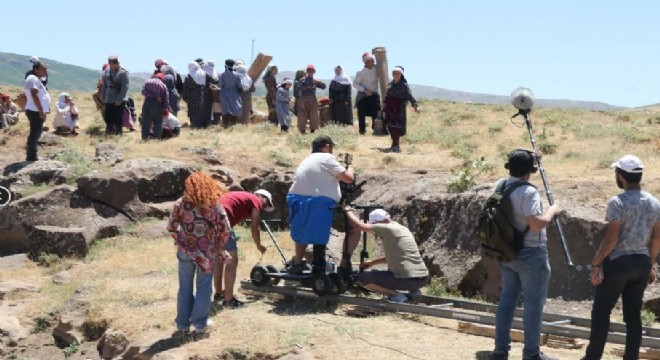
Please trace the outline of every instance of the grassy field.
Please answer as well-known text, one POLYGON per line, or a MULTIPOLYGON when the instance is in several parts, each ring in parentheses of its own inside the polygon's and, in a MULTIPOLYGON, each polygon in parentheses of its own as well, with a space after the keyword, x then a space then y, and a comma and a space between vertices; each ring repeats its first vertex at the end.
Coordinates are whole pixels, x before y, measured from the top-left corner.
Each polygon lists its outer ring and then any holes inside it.
MULTIPOLYGON (((185 346, 188 352, 207 359, 227 350, 253 358, 257 353, 282 354, 299 347, 309 349, 317 358, 326 359, 349 356, 358 359, 384 358, 467 359, 491 349, 493 340, 454 333, 455 323, 443 320, 385 315, 362 319, 344 316, 343 309, 312 303, 298 304, 272 300, 252 302, 242 310, 220 312, 214 317, 215 325, 211 339, 185 346)), ((109 320, 112 328, 119 329, 133 337, 150 336, 157 338, 168 336, 173 329, 177 286, 175 251, 170 238, 145 238, 140 235, 140 228, 154 223, 148 222, 128 228, 123 235, 96 243, 85 260, 50 259, 48 267, 33 265, 26 269, 0 273, 0 279, 30 279, 43 286, 39 296, 28 301, 27 315, 35 321, 57 311, 81 285, 94 288, 92 307, 94 317, 109 320), (67 285, 53 285, 52 274, 67 269, 74 281, 67 285)), ((401 140, 402 154, 390 154, 382 151, 390 146, 388 137, 359 136, 356 127, 327 126, 319 132, 330 135, 339 145, 336 151, 353 153, 357 172, 422 169, 452 172, 457 178, 447 188, 459 192, 475 184, 492 181, 506 175, 502 165, 509 151, 519 147, 530 147, 529 137, 520 117, 510 120, 515 111, 512 106, 497 106, 421 100, 419 115, 409 111, 409 134, 401 140)), ((637 109, 614 112, 603 112, 540 108, 532 113, 535 137, 545 154, 544 164, 551 182, 569 186, 585 183, 598 190, 591 198, 603 202, 617 191, 609 165, 620 156, 629 153, 638 155, 645 163, 644 187, 654 193, 660 192, 660 109, 637 109)), ((184 128, 180 137, 171 140, 142 142, 138 131, 111 138, 95 135, 105 128, 100 115, 95 109, 89 93, 74 93, 74 99, 81 112, 82 135, 64 139, 63 146, 40 149, 40 156, 53 155, 76 166, 75 171, 81 175, 92 169, 108 170, 90 162, 95 146, 102 142, 112 142, 124 148, 124 159, 148 156, 190 160, 191 155, 179 149, 194 146, 216 149, 223 164, 247 176, 253 168, 274 168, 291 172, 309 152, 312 136, 279 132, 278 128, 265 124, 196 130, 184 128)), ((6 149, 3 162, 22 160, 28 125, 23 115, 18 126, 0 134, 0 143, 6 149)), ((249 231, 241 227, 242 242, 239 246, 239 278, 245 278, 259 257, 251 242, 249 231)), ((565 359, 579 358, 583 352, 551 349, 543 351, 565 359)), ((288 233, 276 233, 286 249, 293 248, 288 233)), ((275 250, 270 248, 264 262, 279 263, 275 250)), ((255 98, 255 110, 266 111, 265 101, 255 98)), ((11 297, 18 301, 33 296, 20 294, 11 297)), ((179 116, 183 123, 188 122, 184 107, 179 116)), ((521 346, 517 344, 512 355, 520 354, 521 346)), ((142 98, 136 97, 139 113, 142 98)), ((52 115, 45 124, 51 127, 52 115)))

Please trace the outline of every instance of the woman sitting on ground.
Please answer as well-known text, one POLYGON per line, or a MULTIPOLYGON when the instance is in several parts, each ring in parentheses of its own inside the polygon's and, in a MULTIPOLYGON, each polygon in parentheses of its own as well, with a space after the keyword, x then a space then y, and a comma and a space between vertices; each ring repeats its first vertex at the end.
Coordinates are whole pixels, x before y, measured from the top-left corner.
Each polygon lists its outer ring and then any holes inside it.
POLYGON ((232 259, 228 252, 224 249, 224 245, 228 240, 230 232, 230 225, 225 211, 220 202, 220 197, 227 192, 221 185, 209 176, 201 172, 196 172, 189 176, 185 182, 184 195, 175 204, 169 220, 168 229, 178 248, 177 254, 178 262, 179 286, 177 301, 176 331, 172 337, 181 341, 187 338, 191 324, 196 328, 192 338, 202 338, 207 336, 206 329, 211 302, 214 262, 219 261, 226 263, 231 263, 232 259), (192 292, 195 287, 196 293, 192 292))
POLYGON ((68 134, 77 135, 79 112, 75 105, 71 96, 68 93, 64 92, 58 96, 58 102, 55 107, 55 115, 53 121, 53 126, 56 134, 68 134))

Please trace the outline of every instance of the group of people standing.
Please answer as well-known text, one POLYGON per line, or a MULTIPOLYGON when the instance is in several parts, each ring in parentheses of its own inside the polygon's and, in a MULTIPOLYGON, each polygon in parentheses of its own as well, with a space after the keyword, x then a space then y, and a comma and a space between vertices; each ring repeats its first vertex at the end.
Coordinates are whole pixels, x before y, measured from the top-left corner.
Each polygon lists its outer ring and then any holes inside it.
POLYGON ((242 60, 227 59, 224 64, 224 70, 221 74, 215 70, 215 63, 211 60, 205 61, 200 58, 188 64, 188 74, 183 82, 182 99, 187 103, 189 119, 193 128, 205 128, 211 125, 217 125, 222 124, 225 128, 237 124, 248 125, 252 112, 252 94, 255 90, 254 83, 247 73, 247 68, 242 60))
MULTIPOLYGON (((404 67, 396 66, 392 72, 392 79, 382 100, 379 91, 379 81, 376 70, 374 56, 368 52, 361 57, 365 67, 356 73, 354 82, 344 73, 344 69, 340 64, 334 68, 335 76, 331 81, 329 87, 329 101, 331 121, 341 125, 353 125, 352 88, 357 90, 355 104, 357 111, 359 131, 361 135, 366 135, 366 117, 372 117, 372 123, 381 117, 385 123, 385 132, 390 135, 392 142, 389 152, 400 152, 400 138, 406 134, 407 126, 407 103, 411 104, 415 111, 419 112, 419 106, 412 93, 404 75, 404 67)), ((278 83, 277 78, 278 70, 277 66, 272 66, 267 69, 262 79, 267 90, 266 101, 269 109, 268 118, 270 122, 278 124, 282 131, 288 131, 291 125, 292 111, 297 117, 297 128, 300 133, 305 134, 309 123, 310 132, 315 132, 320 126, 319 103, 316 96, 316 90, 327 88, 325 83, 314 78, 316 71, 314 65, 310 64, 303 70, 298 71, 294 79, 285 78, 278 83)))
MULTIPOLYGON (((625 155, 613 164, 616 185, 624 191, 608 201, 605 219, 607 223, 604 239, 592 261, 590 279, 596 290, 591 316, 591 333, 584 360, 594 360, 601 359, 608 334, 611 311, 622 296, 624 320, 626 324, 626 344, 623 359, 638 359, 642 335, 641 313, 644 292, 648 283, 652 283, 656 276, 653 266, 660 251, 660 202, 650 194, 642 190, 640 184, 645 166, 637 156, 625 155)), ((490 359, 505 360, 509 358, 511 338, 510 333, 515 311, 522 294, 524 311, 523 317, 524 337, 523 359, 546 360, 552 359, 540 351, 540 338, 543 321, 543 310, 547 296, 551 272, 548 257, 546 228, 561 210, 556 203, 544 211, 538 189, 528 182, 532 174, 537 172, 539 155, 528 150, 518 149, 511 152, 505 165, 510 177, 504 180, 504 191, 511 188, 509 199, 512 209, 512 224, 520 233, 524 233, 524 245, 515 259, 509 261, 499 260, 502 277, 502 288, 496 314, 495 333, 495 348, 490 359)))

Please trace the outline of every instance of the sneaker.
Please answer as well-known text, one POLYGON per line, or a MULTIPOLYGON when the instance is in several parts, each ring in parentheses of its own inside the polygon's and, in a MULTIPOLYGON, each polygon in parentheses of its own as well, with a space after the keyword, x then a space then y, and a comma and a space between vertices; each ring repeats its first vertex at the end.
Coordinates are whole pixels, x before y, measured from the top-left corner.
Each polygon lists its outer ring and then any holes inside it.
POLYGON ((555 358, 549 357, 549 356, 541 352, 540 351, 538 355, 534 357, 528 358, 528 360, 558 360, 555 358))
POLYGON ((208 338, 209 337, 209 333, 204 329, 199 330, 199 329, 190 334, 193 341, 196 341, 208 338))
POLYGON ((508 352, 506 353, 498 353, 494 352, 490 354, 489 360, 508 360, 508 352))
POLYGON ((406 296, 408 297, 409 303, 414 304, 418 304, 422 297, 422 294, 420 290, 418 289, 416 290, 410 291, 406 296))
POLYGON ((404 294, 399 293, 396 295, 388 296, 388 298, 387 298, 390 302, 403 303, 407 303, 408 301, 408 297, 404 294))
POLYGON ((287 268, 287 272, 290 274, 298 275, 302 275, 304 271, 309 270, 309 266, 304 261, 298 264, 294 264, 287 268))
POLYGON ((229 301, 224 301, 223 299, 222 306, 224 307, 228 307, 234 309, 235 309, 244 305, 245 304, 241 301, 240 301, 234 297, 229 301))
POLYGON ((190 335, 189 330, 176 330, 171 336, 171 338, 175 341, 179 343, 182 343, 187 341, 190 339, 190 335))

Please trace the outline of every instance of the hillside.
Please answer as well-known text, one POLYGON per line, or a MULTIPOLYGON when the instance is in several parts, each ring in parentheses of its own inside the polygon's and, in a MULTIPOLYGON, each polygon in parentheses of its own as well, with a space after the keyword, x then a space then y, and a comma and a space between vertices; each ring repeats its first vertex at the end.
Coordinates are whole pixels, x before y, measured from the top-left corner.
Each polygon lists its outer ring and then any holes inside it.
MULTIPOLYGON (((94 90, 100 74, 100 70, 94 70, 79 66, 62 63, 52 59, 42 58, 41 60, 48 64, 48 68, 49 78, 48 87, 55 90, 76 91, 90 92, 94 90)), ((9 85, 20 86, 30 65, 29 60, 30 56, 0 52, 0 85, 9 85)), ((144 81, 151 74, 147 73, 129 73, 129 80, 130 91, 134 92, 139 90, 144 81)))
MULTIPOLYGON (((99 71, 78 66, 62 63, 55 60, 43 58, 49 65, 49 88, 58 90, 73 91, 82 91, 89 92, 93 91, 99 76, 99 71)), ((416 98, 421 99, 431 99, 449 101, 460 103, 509 104, 509 95, 500 95, 473 93, 440 88, 431 86, 411 84, 411 88, 416 98)), ((0 85, 9 85, 20 86, 25 73, 29 66, 29 56, 0 52, 0 85)), ((544 107, 593 110, 617 110, 623 108, 600 102, 570 100, 566 99, 537 99, 537 105, 544 107)), ((135 92, 139 91, 143 83, 151 74, 147 72, 129 72, 130 84, 130 91, 135 92)), ((258 81, 256 85, 257 89, 254 95, 262 96, 266 93, 262 82, 258 81)), ((278 76, 280 80, 286 77, 293 78, 295 73, 291 71, 281 71, 278 76)), ((327 90, 319 92, 320 96, 327 96, 327 90)), ((180 69, 185 75, 185 69, 180 69)))

